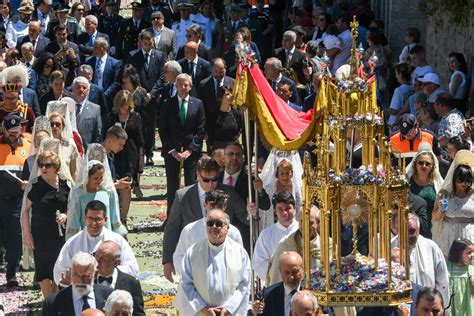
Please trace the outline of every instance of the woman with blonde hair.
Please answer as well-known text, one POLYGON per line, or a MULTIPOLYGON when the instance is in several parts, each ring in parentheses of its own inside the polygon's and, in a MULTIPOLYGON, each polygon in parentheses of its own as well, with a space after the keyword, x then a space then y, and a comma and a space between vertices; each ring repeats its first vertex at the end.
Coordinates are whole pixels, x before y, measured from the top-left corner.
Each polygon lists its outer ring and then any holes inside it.
POLYGON ((40 284, 44 299, 58 290, 53 277, 53 270, 56 259, 65 241, 64 234, 64 226, 67 219, 67 203, 71 185, 71 180, 66 173, 62 172, 59 150, 59 140, 49 138, 42 141, 30 177, 28 186, 26 190, 21 215, 21 225, 25 246, 33 252, 35 264, 35 280, 40 284))
MULTIPOLYGON (((106 125, 107 129, 113 126, 119 126, 126 131, 128 138, 122 151, 118 153, 114 154, 113 161, 115 172, 115 178, 120 179, 124 177, 129 177, 132 182, 133 191, 136 196, 140 198, 143 196, 139 186, 139 173, 143 173, 144 161, 144 139, 142 131, 142 120, 140 114, 134 111, 133 94, 127 90, 121 90, 116 95, 114 99, 114 105, 111 113, 108 114, 106 125)), ((131 189, 119 189, 119 194, 121 214, 122 223, 126 221, 130 205, 131 197, 131 189)))

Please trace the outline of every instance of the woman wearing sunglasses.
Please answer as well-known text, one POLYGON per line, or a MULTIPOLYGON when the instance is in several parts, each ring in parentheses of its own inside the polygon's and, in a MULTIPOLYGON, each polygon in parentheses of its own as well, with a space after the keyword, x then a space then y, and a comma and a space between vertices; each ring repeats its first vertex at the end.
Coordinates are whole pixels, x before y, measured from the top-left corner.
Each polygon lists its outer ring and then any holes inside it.
POLYGON ((37 82, 36 91, 38 98, 40 98, 47 93, 50 89, 52 80, 51 75, 55 70, 59 70, 59 66, 56 62, 53 55, 50 53, 43 53, 36 61, 33 66, 34 71, 36 72, 37 78, 37 82))
POLYGON ((466 150, 460 150, 457 154, 451 166, 437 200, 433 214, 433 239, 438 245, 446 257, 448 257, 449 250, 454 240, 461 238, 465 238, 470 240, 474 240, 474 196, 471 188, 473 179, 472 168, 474 164, 474 155, 466 150), (445 195, 447 198, 447 204, 444 198, 445 195))
POLYGON ((24 244, 28 249, 33 250, 35 265, 35 281, 39 283, 44 299, 58 290, 53 278, 53 270, 56 259, 65 241, 64 236, 64 227, 67 217, 67 202, 71 184, 71 180, 66 173, 62 172, 60 157, 58 153, 59 147, 59 140, 49 138, 42 141, 36 162, 33 168, 25 195, 21 216, 21 221, 24 244))
POLYGON ((425 150, 420 150, 407 168, 407 177, 409 180, 410 188, 410 192, 424 199, 427 205, 426 207, 428 222, 428 231, 426 232, 430 238, 431 236, 431 219, 437 192, 440 190, 443 180, 440 174, 438 166, 438 161, 430 147, 425 150))

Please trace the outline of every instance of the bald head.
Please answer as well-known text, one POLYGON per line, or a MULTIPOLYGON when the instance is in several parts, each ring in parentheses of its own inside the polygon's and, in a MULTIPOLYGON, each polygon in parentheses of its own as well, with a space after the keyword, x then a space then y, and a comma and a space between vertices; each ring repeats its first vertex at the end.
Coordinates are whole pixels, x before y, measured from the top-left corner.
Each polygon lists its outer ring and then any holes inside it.
POLYGON ((283 281, 288 287, 293 288, 297 288, 299 285, 303 277, 303 261, 301 255, 296 252, 290 251, 282 253, 279 260, 280 272, 283 281))
POLYGON ((40 33, 41 29, 41 24, 38 22, 40 21, 30 21, 28 25, 28 33, 29 37, 33 39, 37 39, 40 33))
POLYGON ((98 263, 97 270, 97 274, 102 276, 106 276, 111 275, 116 267, 121 264, 121 249, 119 245, 114 241, 108 240, 110 241, 105 241, 101 243, 96 252, 95 257, 98 263))
POLYGON ((105 316, 105 315, 101 310, 93 308, 90 308, 85 310, 79 315, 82 316, 105 316))
POLYGON ((184 52, 185 58, 189 60, 190 61, 194 60, 196 58, 198 51, 199 44, 193 41, 190 41, 186 43, 184 47, 184 52))
POLYGON ((318 314, 319 307, 316 298, 310 291, 304 290, 295 293, 292 298, 291 303, 291 310, 293 316, 310 316, 308 315, 314 316, 318 314))

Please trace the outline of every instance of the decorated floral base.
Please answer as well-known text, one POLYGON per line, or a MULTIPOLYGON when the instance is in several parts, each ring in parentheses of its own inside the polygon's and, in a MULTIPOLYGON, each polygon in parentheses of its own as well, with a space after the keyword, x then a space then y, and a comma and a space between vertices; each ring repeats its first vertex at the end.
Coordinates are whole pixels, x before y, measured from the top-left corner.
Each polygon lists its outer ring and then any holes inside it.
MULTIPOLYGON (((349 256, 343 257, 342 262, 341 273, 336 275, 336 265, 334 260, 330 265, 330 291, 337 293, 361 293, 374 292, 372 293, 384 292, 388 290, 388 265, 384 259, 379 259, 379 266, 375 269, 375 262, 373 258, 360 255, 354 256, 349 256)), ((405 279, 405 268, 398 263, 392 262, 392 290, 395 292, 402 292, 410 288, 405 279)), ((317 291, 324 291, 325 287, 325 277, 322 270, 317 270, 311 274, 310 288, 317 291)))

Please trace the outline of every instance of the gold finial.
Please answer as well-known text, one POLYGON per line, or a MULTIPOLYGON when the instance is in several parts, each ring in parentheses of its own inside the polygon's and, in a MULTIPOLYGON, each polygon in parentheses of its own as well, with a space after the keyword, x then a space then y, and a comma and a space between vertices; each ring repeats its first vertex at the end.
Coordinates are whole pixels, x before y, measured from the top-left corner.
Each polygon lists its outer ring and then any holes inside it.
POLYGON ((354 80, 357 76, 358 78, 358 70, 357 51, 357 47, 358 31, 359 23, 356 19, 356 17, 354 14, 353 19, 354 20, 350 23, 351 31, 352 42, 351 57, 350 61, 351 73, 351 79, 354 80))

